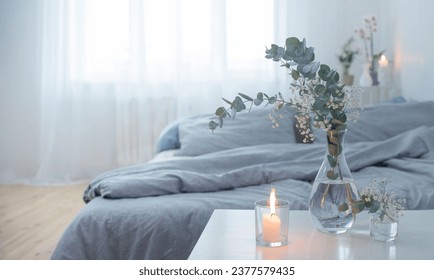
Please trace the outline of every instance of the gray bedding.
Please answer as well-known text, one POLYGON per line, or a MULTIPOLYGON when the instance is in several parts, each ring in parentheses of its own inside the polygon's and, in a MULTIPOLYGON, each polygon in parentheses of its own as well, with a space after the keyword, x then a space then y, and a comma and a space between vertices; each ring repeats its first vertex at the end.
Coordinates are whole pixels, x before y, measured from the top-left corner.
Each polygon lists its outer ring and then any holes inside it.
MULTIPOLYGON (((84 194, 84 198, 88 203, 66 230, 52 255, 52 259, 187 259, 214 209, 253 209, 254 200, 267 198, 272 184, 276 187, 278 198, 290 201, 291 209, 306 209, 312 182, 325 154, 325 145, 319 141, 313 144, 279 143, 256 144, 207 152, 201 155, 127 167, 103 174, 94 179, 84 194)), ((421 108, 428 105, 424 117, 428 119, 404 129, 396 128, 392 134, 377 140, 349 141, 345 148, 347 160, 358 188, 362 189, 371 179, 386 177, 393 180, 388 189, 407 199, 407 208, 412 209, 434 209, 434 128, 433 117, 434 101, 417 106, 410 104, 406 107, 398 107, 411 118, 411 113, 420 114, 421 108)), ((372 137, 379 128, 374 124, 365 128, 365 133, 372 137)), ((382 126, 393 120, 383 117, 382 126)))

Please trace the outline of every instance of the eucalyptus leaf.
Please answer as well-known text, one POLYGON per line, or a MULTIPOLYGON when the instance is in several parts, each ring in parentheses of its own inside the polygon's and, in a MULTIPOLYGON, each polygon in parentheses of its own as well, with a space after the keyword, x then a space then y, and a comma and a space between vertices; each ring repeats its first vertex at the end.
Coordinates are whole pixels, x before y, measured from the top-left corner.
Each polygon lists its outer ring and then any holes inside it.
MULTIPOLYGON (((321 84, 317 84, 314 88, 314 90, 317 95, 321 95, 326 91, 326 87, 325 86, 321 84)), ((324 98, 322 98, 326 100, 328 99, 324 98)))
POLYGON ((238 95, 245 99, 249 101, 253 101, 253 98, 250 97, 242 93, 238 93, 238 95))
MULTIPOLYGON (((292 60, 291 56, 288 55, 286 51, 285 51, 281 58, 286 61, 292 60)), ((290 68, 291 64, 290 63, 286 63, 282 66, 284 66, 288 68, 290 68)))
POLYGON ((320 99, 316 99, 316 100, 312 106, 313 110, 318 111, 319 111, 325 108, 325 106, 323 106, 327 103, 326 102, 320 99))
POLYGON ((298 80, 300 77, 300 73, 298 71, 294 70, 292 70, 291 75, 294 80, 298 80))
POLYGON ((352 212, 356 214, 362 212, 364 210, 365 206, 363 201, 357 201, 351 204, 351 206, 352 212))
POLYGON ((303 68, 302 67, 304 73, 311 73, 313 72, 314 64, 315 63, 309 63, 311 64, 304 65, 303 68))
POLYGON ((328 76, 330 72, 330 67, 328 65, 322 64, 321 63, 320 68, 318 72, 318 75, 322 80, 327 81, 328 81, 328 76))
POLYGON ((336 110, 331 110, 330 112, 333 118, 339 119, 341 112, 340 110, 334 109, 336 110))
POLYGON ((328 151, 330 155, 334 156, 338 156, 339 154, 339 149, 337 145, 333 144, 328 144, 328 151))
POLYGON ((341 125, 344 123, 338 119, 334 118, 330 121, 331 123, 332 124, 337 125, 341 125))
POLYGON ((336 180, 338 178, 338 174, 336 173, 332 170, 328 170, 326 174, 328 176, 326 177, 332 180, 336 180))
POLYGON ((347 119, 347 117, 345 113, 341 113, 343 114, 339 117, 339 121, 343 124, 344 123, 346 123, 347 119))
POLYGON ((242 100, 238 95, 237 98, 236 96, 233 102, 233 109, 234 107, 236 111, 239 112, 246 109, 246 106, 242 100))
MULTIPOLYGON (((307 78, 312 79, 315 77, 316 73, 312 73, 309 71, 305 71, 305 66, 307 65, 303 64, 298 64, 297 67, 297 72, 298 70, 301 74, 302 75, 307 78)), ((308 68, 307 70, 309 70, 308 68)))
POLYGON ((300 43, 299 39, 295 37, 290 37, 286 39, 286 43, 285 43, 287 48, 292 47, 297 47, 300 43))
POLYGON ((321 122, 324 121, 325 118, 324 115, 317 115, 316 117, 317 121, 321 122))
POLYGON ((280 61, 280 59, 283 58, 281 57, 285 55, 285 51, 284 48, 283 48, 279 46, 277 49, 275 57, 272 59, 275 61, 280 61))
POLYGON ((373 213, 377 212, 380 208, 381 206, 379 202, 378 201, 374 201, 373 200, 372 205, 369 210, 369 213, 373 213))
POLYGON ((334 136, 336 135, 330 135, 326 138, 328 139, 328 143, 331 144, 337 145, 341 144, 339 142, 339 138, 337 137, 334 136))
POLYGON ((266 52, 266 56, 264 56, 268 59, 272 59, 276 61, 278 50, 279 46, 275 44, 272 44, 270 49, 267 48, 265 52, 266 52))
POLYGON ((326 86, 326 90, 318 97, 321 99, 326 102, 330 99, 331 93, 331 92, 326 86))
POLYGON ((254 105, 258 106, 262 104, 263 100, 259 99, 254 99, 253 104, 254 102, 254 105))
POLYGON ((326 116, 328 115, 330 111, 329 108, 324 108, 319 111, 319 115, 318 116, 320 115, 325 117, 326 116))
POLYGON ((223 100, 224 101, 230 105, 232 106, 232 102, 231 102, 224 98, 222 98, 223 100))
MULTIPOLYGON (((314 65, 312 70, 315 74, 317 72, 320 66, 321 65, 319 61, 318 62, 314 62, 314 65)), ((311 57, 310 60, 311 58, 313 62, 314 58, 313 48, 309 48, 312 49, 312 54, 309 56, 311 57)))
POLYGON ((209 124, 209 128, 212 130, 214 130, 220 125, 214 121, 210 121, 209 124))
POLYGON ((330 155, 327 155, 328 161, 331 167, 335 167, 337 163, 338 162, 334 159, 336 158, 330 155))
POLYGON ((313 64, 311 72, 316 72, 318 69, 320 65, 320 62, 313 62, 315 57, 314 50, 315 49, 311 47, 306 49, 305 49, 304 53, 301 56, 301 58, 296 59, 300 61, 300 63, 307 64, 313 64))
POLYGON ((347 203, 344 203, 340 205, 338 209, 340 212, 344 212, 350 209, 349 208, 349 207, 347 203))
POLYGON ((226 114, 226 109, 224 107, 220 107, 216 110, 215 115, 218 116, 219 118, 223 118, 226 117, 227 113, 226 114))
POLYGON ((328 73, 327 77, 327 81, 331 84, 337 84, 339 80, 339 76, 338 72, 334 71, 336 70, 332 70, 328 73))

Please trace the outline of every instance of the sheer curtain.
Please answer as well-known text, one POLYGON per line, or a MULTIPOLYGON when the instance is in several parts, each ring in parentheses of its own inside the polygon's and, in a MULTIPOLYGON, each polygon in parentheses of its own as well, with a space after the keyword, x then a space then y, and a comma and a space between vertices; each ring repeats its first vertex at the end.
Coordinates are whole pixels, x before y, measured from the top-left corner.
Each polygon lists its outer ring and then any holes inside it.
MULTIPOLYGON (((91 179, 103 172, 119 167, 145 162, 153 156, 155 141, 165 125, 177 118, 203 113, 213 113, 216 107, 223 105, 221 97, 232 98, 239 92, 253 95, 260 91, 270 93, 287 92, 290 77, 279 65, 263 58, 265 47, 272 43, 283 44, 287 36, 307 37, 308 46, 315 46, 317 58, 333 67, 338 68, 336 56, 341 46, 361 23, 365 14, 379 15, 379 26, 395 26, 391 20, 396 18, 390 4, 372 0, 327 0, 124 0, 18 0, 1 2, 0 17, 0 58, 0 98, 0 128, 3 133, 0 142, 0 184, 20 183, 59 184, 91 179)), ((394 50, 384 42, 392 42, 394 29, 390 27, 377 45, 389 50, 394 50)))
POLYGON ((52 1, 40 1, 39 12, 41 16, 40 32, 41 124, 40 164, 34 181, 38 183, 64 183, 89 179, 105 171, 118 167, 145 162, 153 156, 155 140, 165 125, 176 118, 201 113, 212 113, 221 103, 221 96, 231 98, 237 91, 253 94, 259 91, 272 92, 285 89, 287 75, 272 63, 264 59, 265 43, 284 42, 287 16, 283 12, 287 1, 268 1, 174 0, 126 1, 122 0, 52 1))

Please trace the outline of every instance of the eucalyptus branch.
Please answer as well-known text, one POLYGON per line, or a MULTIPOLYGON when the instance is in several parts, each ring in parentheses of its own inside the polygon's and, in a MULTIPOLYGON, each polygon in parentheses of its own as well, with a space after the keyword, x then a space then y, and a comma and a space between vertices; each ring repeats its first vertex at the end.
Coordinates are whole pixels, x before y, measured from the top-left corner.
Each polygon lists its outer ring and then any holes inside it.
POLYGON ((255 98, 253 98, 244 94, 240 93, 238 95, 232 102, 224 98, 221 99, 230 105, 229 107, 220 107, 216 110, 214 119, 209 122, 209 129, 214 130, 218 127, 223 128, 223 120, 226 118, 230 118, 234 119, 237 113, 241 112, 247 109, 246 103, 250 103, 249 113, 253 106, 259 106, 265 103, 265 107, 271 104, 277 104, 276 108, 279 110, 285 105, 293 105, 290 101, 286 101, 280 93, 273 96, 270 96, 263 92, 259 92, 255 98))
POLYGON ((335 129, 345 129, 347 120, 349 119, 345 110, 354 106, 357 102, 353 103, 351 99, 359 97, 353 94, 355 88, 348 88, 340 82, 340 78, 339 73, 328 66, 315 60, 314 47, 307 47, 305 39, 301 41, 297 38, 291 37, 286 40, 284 47, 273 44, 265 50, 265 57, 279 63, 288 70, 293 80, 290 85, 290 87, 293 97, 285 99, 281 93, 270 96, 260 91, 254 98, 239 92, 233 101, 224 100, 230 108, 220 107, 216 110, 214 119, 209 122, 209 128, 213 131, 218 128, 223 126, 224 119, 229 117, 234 119, 237 113, 242 111, 247 110, 246 103, 251 102, 249 111, 254 105, 258 106, 265 103, 267 105, 274 105, 273 113, 274 112, 286 107, 295 108, 298 112, 298 121, 302 120, 302 124, 299 127, 301 134, 305 136, 305 142, 311 142, 313 135, 310 131, 310 120, 309 116, 313 113, 313 126, 319 128, 326 130, 335 129))

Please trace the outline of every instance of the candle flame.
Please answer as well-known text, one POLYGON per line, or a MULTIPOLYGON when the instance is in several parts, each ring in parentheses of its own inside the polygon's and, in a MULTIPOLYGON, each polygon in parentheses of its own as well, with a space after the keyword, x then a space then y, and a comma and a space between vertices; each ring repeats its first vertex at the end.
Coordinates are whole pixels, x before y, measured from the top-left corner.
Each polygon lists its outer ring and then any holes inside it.
POLYGON ((273 187, 270 194, 270 213, 272 214, 276 214, 275 205, 276 207, 276 199, 275 188, 273 187))

